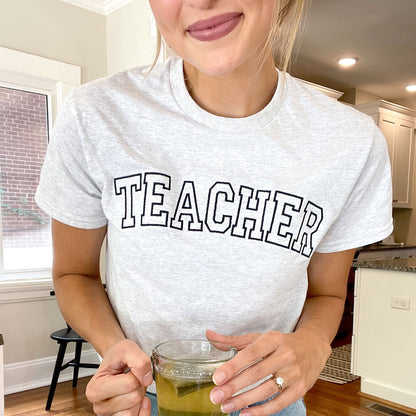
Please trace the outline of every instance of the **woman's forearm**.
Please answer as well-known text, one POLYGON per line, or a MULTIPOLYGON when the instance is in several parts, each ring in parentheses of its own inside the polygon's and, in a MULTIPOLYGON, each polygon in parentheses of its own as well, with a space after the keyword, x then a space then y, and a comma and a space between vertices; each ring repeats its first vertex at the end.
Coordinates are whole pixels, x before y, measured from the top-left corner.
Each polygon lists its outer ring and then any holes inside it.
POLYGON ((116 318, 104 288, 99 278, 82 275, 65 275, 54 279, 55 291, 59 306, 63 316, 70 326, 74 328, 82 337, 92 344, 99 354, 103 356, 110 347, 120 340, 126 338, 116 318))
POLYGON ((331 253, 315 253, 312 257, 308 269, 308 291, 306 300, 299 320, 295 332, 302 333, 313 331, 317 334, 328 344, 332 342, 337 332, 342 316, 344 309, 348 277, 355 251, 355 249, 331 253))
POLYGON ((85 339, 90 342, 101 356, 116 342, 125 338, 113 311, 100 277, 100 260, 101 248, 107 232, 107 228, 103 227, 96 229, 80 229, 62 223, 56 220, 52 220, 53 251, 54 249, 53 277, 56 295, 60 309, 66 321, 85 339))

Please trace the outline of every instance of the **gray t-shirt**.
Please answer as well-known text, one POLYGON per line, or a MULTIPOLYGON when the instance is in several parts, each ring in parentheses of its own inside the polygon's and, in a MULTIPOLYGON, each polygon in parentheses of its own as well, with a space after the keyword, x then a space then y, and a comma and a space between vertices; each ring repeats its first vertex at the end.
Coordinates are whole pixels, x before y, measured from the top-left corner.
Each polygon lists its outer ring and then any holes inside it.
POLYGON ((59 221, 80 228, 108 227, 108 240, 106 276, 109 297, 123 330, 147 352, 162 340, 192 337, 203 338, 207 328, 227 334, 272 331, 292 332, 301 313, 307 291, 307 267, 313 252, 332 252, 354 248, 383 239, 392 232, 390 167, 385 139, 370 118, 287 75, 284 83, 280 81, 273 99, 261 112, 246 118, 223 118, 204 111, 191 98, 184 83, 182 60, 175 58, 155 68, 146 78, 148 68, 136 68, 81 86, 71 93, 57 119, 36 198, 40 207, 59 221))

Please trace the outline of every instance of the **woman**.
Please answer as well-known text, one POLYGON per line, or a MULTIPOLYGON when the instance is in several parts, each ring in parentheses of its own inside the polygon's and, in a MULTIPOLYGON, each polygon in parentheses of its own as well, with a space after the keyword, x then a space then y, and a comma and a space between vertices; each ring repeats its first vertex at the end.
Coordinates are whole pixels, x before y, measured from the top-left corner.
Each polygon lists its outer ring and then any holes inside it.
POLYGON ((355 248, 384 238, 392 232, 390 168, 384 139, 370 118, 325 96, 275 68, 271 45, 279 45, 278 56, 285 70, 303 7, 303 0, 149 0, 164 41, 180 56, 153 68, 137 68, 82 86, 69 96, 56 124, 37 195, 38 204, 53 217, 54 264, 53 271, 56 294, 64 317, 104 357, 101 366, 87 387, 87 395, 98 415, 148 415, 156 410, 149 353, 158 342, 178 338, 206 338, 235 346, 240 352, 213 375, 216 386, 211 393, 211 402, 220 403, 225 414, 241 410, 241 415, 306 415, 302 397, 313 385, 327 361, 343 310, 347 279, 355 248), (103 289, 99 271, 99 250, 107 234, 107 278, 108 297, 103 289), (255 387, 235 396, 242 389, 264 380, 255 387))

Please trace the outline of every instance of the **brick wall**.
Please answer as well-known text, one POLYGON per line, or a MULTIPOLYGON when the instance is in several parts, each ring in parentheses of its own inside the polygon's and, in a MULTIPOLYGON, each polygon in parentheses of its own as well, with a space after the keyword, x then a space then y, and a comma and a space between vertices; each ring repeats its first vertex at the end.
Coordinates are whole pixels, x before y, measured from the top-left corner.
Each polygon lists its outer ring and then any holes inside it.
POLYGON ((48 133, 47 116, 47 96, 40 94, 0 87, 0 187, 2 206, 3 237, 21 235, 28 239, 33 238, 28 236, 28 231, 33 231, 33 235, 42 233, 50 219, 37 206, 34 200, 34 196, 47 146, 48 133))

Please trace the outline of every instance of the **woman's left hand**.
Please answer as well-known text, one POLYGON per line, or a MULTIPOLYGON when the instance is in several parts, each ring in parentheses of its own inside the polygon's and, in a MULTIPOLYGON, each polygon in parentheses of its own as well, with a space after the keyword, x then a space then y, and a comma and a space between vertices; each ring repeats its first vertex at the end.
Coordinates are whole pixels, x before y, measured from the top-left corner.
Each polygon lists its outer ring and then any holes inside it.
POLYGON ((324 367, 331 352, 331 346, 315 331, 306 327, 298 329, 295 333, 285 334, 273 330, 262 334, 254 333, 238 336, 227 336, 208 330, 206 334, 209 340, 224 343, 234 347, 239 351, 234 358, 224 364, 215 372, 213 377, 216 387, 212 389, 210 396, 212 403, 221 403, 223 413, 229 413, 242 409, 241 416, 264 416, 276 413, 303 397, 308 390, 314 385, 324 367), (234 395, 239 391, 264 379, 270 377, 253 388, 234 395), (282 390, 275 380, 279 376, 283 381, 282 390), (267 399, 265 403, 247 408, 249 406, 267 399))

